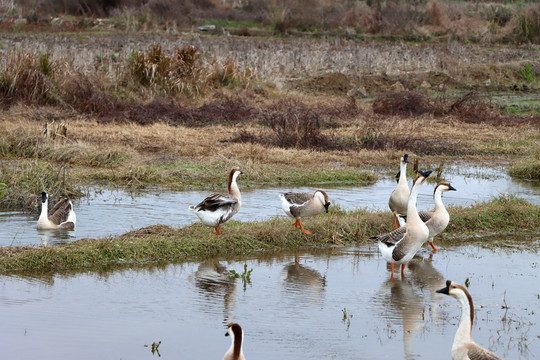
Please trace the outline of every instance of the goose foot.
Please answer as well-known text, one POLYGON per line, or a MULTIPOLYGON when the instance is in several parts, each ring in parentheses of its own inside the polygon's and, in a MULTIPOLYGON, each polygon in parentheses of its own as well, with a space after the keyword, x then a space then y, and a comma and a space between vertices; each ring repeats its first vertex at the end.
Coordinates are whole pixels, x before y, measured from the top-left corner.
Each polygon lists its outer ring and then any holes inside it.
POLYGON ((220 233, 220 231, 221 225, 220 225, 214 229, 216 229, 216 231, 215 235, 219 235, 220 233))
POLYGON ((429 243, 433 249, 434 252, 438 252, 438 249, 434 246, 433 242, 429 242, 429 243))

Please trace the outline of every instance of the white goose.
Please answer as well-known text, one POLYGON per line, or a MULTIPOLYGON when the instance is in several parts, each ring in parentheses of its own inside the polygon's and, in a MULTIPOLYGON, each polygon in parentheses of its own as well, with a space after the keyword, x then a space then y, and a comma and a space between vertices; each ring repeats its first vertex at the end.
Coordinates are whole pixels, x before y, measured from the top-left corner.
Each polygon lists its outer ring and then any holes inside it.
POLYGON ((228 194, 221 194, 215 193, 210 195, 197 205, 195 206, 189 206, 189 210, 196 214, 204 225, 215 228, 216 232, 215 235, 219 235, 222 223, 223 224, 239 211, 241 204, 241 195, 237 183, 238 176, 244 173, 239 168, 235 167, 230 171, 228 183, 228 194))
POLYGON ((500 360, 502 359, 490 351, 475 343, 472 337, 472 328, 474 317, 474 310, 472 298, 466 288, 461 285, 447 279, 446 287, 436 291, 438 293, 449 295, 455 298, 461 303, 462 311, 460 322, 455 336, 451 351, 452 360, 500 360))
POLYGON ((314 194, 308 193, 289 192, 279 195, 282 203, 282 209, 288 216, 296 219, 296 222, 293 224, 295 228, 299 227, 305 234, 312 234, 309 230, 304 229, 299 219, 303 217, 315 216, 325 211, 328 213, 328 208, 331 204, 329 201, 328 195, 322 190, 317 190, 314 194))
MULTIPOLYGON (((418 213, 423 222, 426 224, 429 230, 429 235, 427 240, 435 252, 439 250, 434 246, 433 241, 434 237, 444 231, 449 223, 450 217, 442 201, 442 193, 448 191, 456 191, 456 189, 447 182, 439 182, 435 188, 433 196, 435 204, 435 209, 432 211, 421 211, 418 213)), ((399 240, 405 232, 405 227, 401 227, 388 234, 389 238, 395 241, 399 240)))
POLYGON ((68 198, 64 198, 57 203, 55 205, 49 212, 48 209, 48 195, 46 192, 42 192, 42 208, 37 224, 37 230, 50 230, 55 229, 74 230, 76 222, 76 215, 73 209, 73 206, 71 202, 68 198))
POLYGON ((404 155, 400 160, 400 168, 399 179, 398 184, 394 190, 391 194, 389 200, 389 207, 393 213, 394 221, 394 227, 399 228, 401 224, 401 220, 400 216, 405 216, 407 213, 407 205, 410 194, 410 191, 407 182, 406 175, 406 171, 407 163, 409 163, 408 154, 404 154, 404 155))
POLYGON ((405 225, 405 232, 398 237, 392 239, 392 233, 375 236, 374 238, 378 240, 379 249, 384 259, 391 264, 391 272, 392 270, 391 280, 393 280, 394 270, 395 264, 401 264, 401 276, 404 277, 404 272, 405 264, 411 260, 421 247, 423 243, 428 240, 429 230, 418 214, 416 206, 416 200, 421 186, 425 181, 427 177, 431 174, 431 171, 423 172, 419 171, 414 181, 412 190, 408 200, 407 211, 407 221, 405 225))
POLYGON ((229 323, 228 326, 227 332, 225 336, 231 336, 231 346, 225 354, 222 360, 245 360, 245 355, 244 357, 242 346, 244 334, 242 329, 240 325, 236 323, 229 323))

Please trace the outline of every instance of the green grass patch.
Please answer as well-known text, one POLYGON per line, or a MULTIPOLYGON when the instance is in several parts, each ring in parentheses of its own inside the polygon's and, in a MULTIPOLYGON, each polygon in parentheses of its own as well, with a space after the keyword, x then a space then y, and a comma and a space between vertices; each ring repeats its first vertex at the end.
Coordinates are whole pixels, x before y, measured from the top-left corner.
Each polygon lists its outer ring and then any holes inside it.
MULTIPOLYGON (((314 233, 308 236, 292 226, 293 222, 290 218, 279 217, 260 222, 245 222, 231 221, 224 225, 220 236, 213 235, 213 230, 198 223, 184 228, 174 228, 162 225, 156 225, 136 230, 114 238, 80 240, 68 244, 50 247, 8 247, 0 248, 0 273, 21 272, 37 272, 100 268, 122 264, 138 264, 189 261, 194 261, 215 256, 224 257, 258 254, 262 251, 301 250, 312 250, 337 246, 348 246, 361 243, 373 242, 372 236, 392 230, 392 218, 389 212, 374 212, 363 209, 347 212, 335 207, 330 213, 303 220, 303 225, 314 233)), ((450 208, 451 220, 445 233, 454 235, 505 232, 538 232, 540 221, 540 207, 511 196, 503 196, 478 205, 464 208, 458 207, 450 208)))
POLYGON ((536 158, 524 160, 511 166, 509 170, 509 175, 515 178, 530 180, 540 180, 540 158, 536 158))

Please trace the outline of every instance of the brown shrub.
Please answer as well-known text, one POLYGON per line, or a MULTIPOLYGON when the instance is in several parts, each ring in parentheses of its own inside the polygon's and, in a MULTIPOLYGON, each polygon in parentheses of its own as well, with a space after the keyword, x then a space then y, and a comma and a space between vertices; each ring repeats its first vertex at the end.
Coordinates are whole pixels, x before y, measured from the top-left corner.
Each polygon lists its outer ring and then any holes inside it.
POLYGON ((432 111, 427 95, 417 92, 400 91, 398 92, 392 92, 379 95, 374 101, 372 106, 374 113, 384 115, 399 115, 408 116, 419 115, 430 112, 432 111))

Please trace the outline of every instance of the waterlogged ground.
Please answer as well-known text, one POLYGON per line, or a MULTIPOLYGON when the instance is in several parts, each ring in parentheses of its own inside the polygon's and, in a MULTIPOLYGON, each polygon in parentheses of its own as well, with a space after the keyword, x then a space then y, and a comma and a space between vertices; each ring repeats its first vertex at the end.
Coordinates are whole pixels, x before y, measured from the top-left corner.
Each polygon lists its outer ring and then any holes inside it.
MULTIPOLYGON (((103 189, 90 192, 89 196, 76 201, 74 205, 77 216, 77 226, 74 232, 36 231, 37 215, 17 212, 0 213, 0 246, 11 246, 48 244, 85 238, 94 238, 120 234, 143 227, 158 224, 181 227, 198 221, 197 217, 188 210, 188 205, 197 204, 210 193, 206 191, 189 191, 177 192, 154 190, 135 194, 120 190, 103 189)), ((313 191, 320 187, 327 190, 332 203, 348 210, 363 208, 378 210, 388 210, 388 197, 397 184, 393 179, 385 178, 371 186, 359 187, 334 187, 327 185, 299 188, 290 187, 284 188, 271 187, 260 189, 243 189, 240 181, 243 200, 242 209, 233 219, 244 221, 263 220, 273 216, 284 216, 278 194, 287 191, 313 191)), ((445 194, 443 201, 450 206, 466 206, 489 200, 502 194, 515 194, 535 204, 540 204, 540 187, 538 182, 526 182, 514 180, 507 175, 504 168, 456 167, 446 169, 446 178, 458 191, 445 194)), ((431 210, 433 206, 432 192, 435 184, 431 183, 422 187, 417 207, 421 210, 431 210)))
MULTIPOLYGON (((227 322, 238 321, 245 329, 245 356, 250 359, 450 359, 450 349, 460 315, 460 304, 451 297, 435 293, 449 279, 468 285, 476 307, 476 321, 473 331, 474 340, 508 359, 535 359, 540 352, 540 276, 538 254, 513 245, 511 237, 505 239, 509 248, 493 249, 486 245, 492 239, 451 247, 441 246, 430 262, 427 248, 407 267, 404 280, 398 275, 392 283, 389 272, 375 245, 311 254, 298 254, 298 265, 292 253, 228 261, 211 260, 201 263, 189 263, 94 272, 37 276, 0 276, 2 358, 23 360, 28 359, 157 359, 158 355, 151 352, 151 343, 159 343, 160 359, 220 359, 230 344, 230 339, 224 336, 227 322), (252 271, 248 282, 229 277, 228 270, 244 272, 244 264, 252 271)), ((540 239, 529 239, 538 244, 540 239)))

